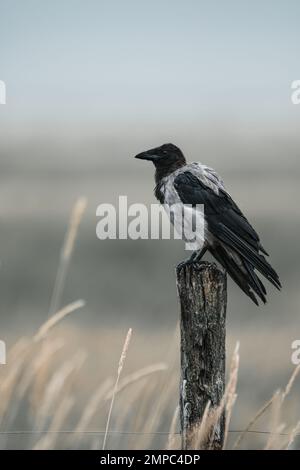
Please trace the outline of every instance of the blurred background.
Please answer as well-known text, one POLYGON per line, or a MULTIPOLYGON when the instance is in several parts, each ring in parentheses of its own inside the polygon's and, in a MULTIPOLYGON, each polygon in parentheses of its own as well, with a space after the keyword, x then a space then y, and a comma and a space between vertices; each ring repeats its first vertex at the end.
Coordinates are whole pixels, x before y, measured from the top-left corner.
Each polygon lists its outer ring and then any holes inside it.
MULTIPOLYGON (((291 342, 300 338, 299 305, 299 239, 300 217, 298 186, 300 174, 299 143, 300 106, 291 104, 291 82, 299 78, 299 29, 300 5, 297 0, 212 1, 62 0, 0 0, 0 79, 6 83, 8 104, 0 106, 0 207, 1 229, 0 256, 0 336, 10 347, 21 336, 32 334, 47 318, 62 245, 73 205, 79 196, 86 196, 88 201, 68 271, 61 306, 81 297, 87 301, 84 309, 65 320, 61 334, 70 350, 84 349, 89 356, 73 388, 78 408, 83 407, 89 392, 109 375, 114 374, 127 330, 134 328, 125 368, 129 372, 162 361, 173 366, 174 388, 157 429, 167 431, 176 405, 179 374, 179 340, 175 333, 179 315, 176 294, 174 267, 188 255, 180 241, 145 240, 99 241, 96 236, 96 207, 103 202, 116 204, 120 195, 127 195, 129 203, 140 202, 148 204, 154 201, 153 167, 132 159, 137 152, 168 142, 179 145, 189 161, 200 161, 216 169, 222 176, 229 191, 258 231, 283 284, 281 294, 268 284, 268 305, 258 308, 229 280, 228 319, 228 358, 239 339, 241 360, 236 404, 231 425, 232 430, 243 429, 253 415, 277 388, 284 386, 293 370, 291 342)), ((300 412, 298 380, 287 406, 285 419, 293 424, 300 412)), ((26 446, 20 436, 0 436, 8 447, 26 446)), ((33 429, 35 425, 20 418, 9 424, 12 430, 33 429)), ((110 441, 110 447, 134 445, 119 436, 118 441, 110 441)), ((247 447, 260 446, 260 435, 248 440, 247 447)), ((143 446, 164 446, 163 442, 157 437, 143 446)), ((148 405, 138 410, 142 418, 152 412, 148 405)), ((159 377, 161 388, 166 378, 162 372, 159 377)), ((103 429, 104 425, 96 422, 94 429, 103 429)))

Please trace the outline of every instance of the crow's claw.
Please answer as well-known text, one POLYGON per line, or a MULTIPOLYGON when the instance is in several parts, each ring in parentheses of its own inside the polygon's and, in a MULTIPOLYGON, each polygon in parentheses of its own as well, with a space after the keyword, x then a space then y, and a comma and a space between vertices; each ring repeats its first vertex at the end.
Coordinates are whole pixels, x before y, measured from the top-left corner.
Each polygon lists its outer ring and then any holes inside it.
POLYGON ((177 265, 177 270, 180 271, 186 267, 187 266, 189 266, 197 263, 196 261, 190 258, 181 262, 177 265))

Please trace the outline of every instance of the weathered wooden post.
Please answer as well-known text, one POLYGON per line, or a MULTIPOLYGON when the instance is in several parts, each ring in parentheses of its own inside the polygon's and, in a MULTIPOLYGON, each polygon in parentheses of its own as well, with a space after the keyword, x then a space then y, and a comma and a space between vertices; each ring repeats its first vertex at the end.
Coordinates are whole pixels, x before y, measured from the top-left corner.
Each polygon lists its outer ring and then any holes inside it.
MULTIPOLYGON (((181 321, 181 372, 180 395, 180 415, 182 439, 182 448, 186 450, 194 448, 193 435, 192 431, 195 425, 199 425, 208 401, 210 401, 212 407, 216 407, 220 404, 225 388, 225 330, 227 292, 226 273, 213 263, 203 262, 197 264, 185 265, 178 265, 177 270, 177 286, 180 303, 181 321)), ((225 425, 225 416, 223 412, 218 423, 210 437, 210 449, 222 449, 223 445, 225 425)), ((208 444, 202 444, 202 448, 207 448, 208 444)))

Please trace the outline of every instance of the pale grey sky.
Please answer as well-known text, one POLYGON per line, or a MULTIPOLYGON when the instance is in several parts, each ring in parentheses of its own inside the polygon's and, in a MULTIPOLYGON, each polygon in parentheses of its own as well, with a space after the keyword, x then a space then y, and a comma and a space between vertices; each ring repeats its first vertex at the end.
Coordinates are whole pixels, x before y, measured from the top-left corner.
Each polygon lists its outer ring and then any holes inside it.
POLYGON ((7 106, 0 110, 1 127, 9 132, 26 128, 45 129, 80 126, 84 129, 98 129, 108 133, 113 125, 125 132, 151 125, 160 126, 167 122, 177 126, 183 124, 196 127, 204 123, 236 121, 245 127, 252 122, 262 122, 283 128, 299 124, 300 110, 290 105, 290 82, 300 77, 299 57, 300 53, 300 2, 296 0, 229 0, 225 1, 133 0, 0 0, 0 78, 7 84, 7 106))

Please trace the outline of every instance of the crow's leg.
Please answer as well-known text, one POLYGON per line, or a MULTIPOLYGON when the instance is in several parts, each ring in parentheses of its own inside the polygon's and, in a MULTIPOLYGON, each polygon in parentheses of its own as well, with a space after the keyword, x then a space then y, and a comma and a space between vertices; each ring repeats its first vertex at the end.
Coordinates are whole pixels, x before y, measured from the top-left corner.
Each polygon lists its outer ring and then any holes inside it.
POLYGON ((194 264, 200 262, 202 258, 206 252, 208 248, 207 244, 205 243, 202 249, 197 251, 194 251, 190 257, 186 260, 182 262, 178 265, 178 268, 179 270, 188 265, 194 264))
POLYGON ((191 254, 190 258, 188 258, 185 262, 185 263, 190 264, 192 264, 195 260, 197 256, 198 252, 196 251, 195 251, 191 254))
POLYGON ((196 256, 193 258, 193 262, 196 263, 200 261, 201 261, 202 258, 206 252, 208 248, 209 247, 205 244, 202 249, 198 252, 196 252, 196 256))
POLYGON ((177 267, 179 270, 185 267, 185 266, 193 264, 195 261, 196 256, 197 258, 198 253, 197 251, 193 251, 192 255, 187 259, 186 260, 181 262, 177 267))
POLYGON ((193 251, 193 252, 189 258, 184 261, 181 262, 177 267, 179 270, 185 267, 186 266, 191 266, 189 265, 199 262, 202 257, 207 249, 208 248, 202 248, 201 252, 199 254, 199 251, 193 251), (200 255, 202 256, 199 256, 200 255))

